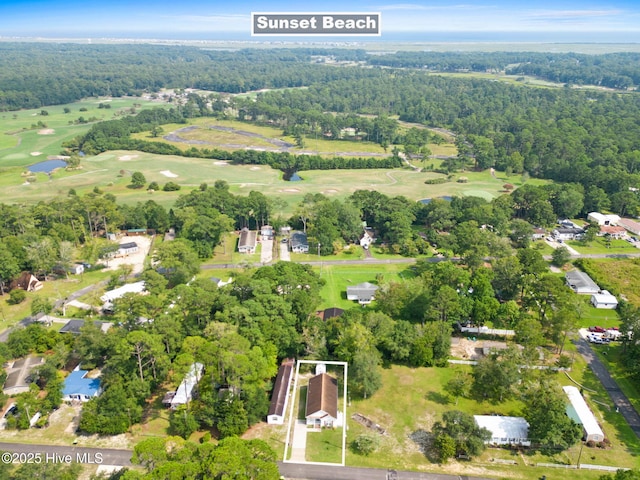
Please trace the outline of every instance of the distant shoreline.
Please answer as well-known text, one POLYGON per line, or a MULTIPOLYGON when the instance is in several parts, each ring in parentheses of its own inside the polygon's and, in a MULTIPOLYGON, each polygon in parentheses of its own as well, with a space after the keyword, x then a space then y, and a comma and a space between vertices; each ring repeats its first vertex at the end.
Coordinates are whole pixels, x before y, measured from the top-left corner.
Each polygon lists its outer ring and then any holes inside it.
MULTIPOLYGON (((133 32, 127 37, 108 36, 75 37, 45 36, 0 36, 0 42, 58 43, 95 44, 111 44, 115 45, 134 44, 153 44, 223 49, 270 48, 294 48, 325 47, 351 49, 362 49, 372 52, 423 51, 445 52, 450 51, 488 52, 503 51, 523 51, 560 53, 571 52, 590 54, 602 54, 618 52, 640 52, 640 42, 616 42, 582 41, 508 40, 508 34, 502 33, 497 34, 504 36, 505 40, 477 40, 455 39, 455 34, 450 33, 444 34, 440 40, 426 40, 412 39, 412 35, 408 33, 389 34, 374 42, 370 38, 332 37, 315 38, 305 37, 274 38, 266 40, 247 37, 241 33, 220 34, 222 38, 217 39, 195 38, 169 38, 148 36, 137 38, 133 32)), ((430 37, 438 37, 434 33, 430 37)))

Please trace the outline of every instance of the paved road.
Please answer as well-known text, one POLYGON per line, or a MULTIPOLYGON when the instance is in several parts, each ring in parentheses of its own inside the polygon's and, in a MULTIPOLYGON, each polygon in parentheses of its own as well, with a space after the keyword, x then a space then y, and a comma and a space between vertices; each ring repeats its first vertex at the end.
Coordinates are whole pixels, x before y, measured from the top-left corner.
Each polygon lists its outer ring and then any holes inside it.
MULTIPOLYGON (((282 475, 289 479, 310 480, 386 480, 392 478, 400 480, 492 480, 485 477, 477 477, 400 471, 396 472, 391 470, 304 464, 297 464, 278 462, 278 467, 282 475)), ((132 465, 131 461, 132 451, 121 449, 94 448, 71 446, 58 446, 4 443, 0 443, 0 451, 7 452, 40 454, 42 460, 58 461, 66 456, 71 455, 71 461, 76 463, 114 465, 128 467, 132 465)))
POLYGON ((611 376, 604 364, 598 358, 593 351, 589 343, 585 340, 581 338, 574 342, 578 351, 587 362, 589 366, 606 390, 614 404, 636 435, 640 438, 640 416, 628 399, 620 389, 617 383, 611 376))
POLYGON ((345 467, 308 464, 297 464, 278 462, 280 473, 288 479, 305 480, 385 480, 389 479, 406 480, 491 480, 485 477, 479 477, 426 473, 390 470, 366 468, 345 467))

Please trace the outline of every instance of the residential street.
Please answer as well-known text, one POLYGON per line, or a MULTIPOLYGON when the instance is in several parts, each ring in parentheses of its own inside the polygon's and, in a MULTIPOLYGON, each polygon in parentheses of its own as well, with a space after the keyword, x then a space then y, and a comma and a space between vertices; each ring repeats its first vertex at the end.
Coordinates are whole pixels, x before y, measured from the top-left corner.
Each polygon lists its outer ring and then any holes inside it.
MULTIPOLYGON (((131 461, 132 451, 128 450, 99 448, 94 448, 71 446, 60 446, 40 445, 9 443, 0 443, 0 451, 6 452, 29 453, 40 454, 43 463, 49 462, 50 463, 69 463, 61 459, 70 454, 73 463, 97 464, 105 465, 126 466, 132 466, 131 461)), ((3 456, 2 463, 20 463, 18 462, 6 462, 3 456)))
MULTIPOLYGON (((485 477, 478 477, 412 472, 365 468, 345 467, 310 464, 297 464, 278 462, 278 466, 282 475, 288 479, 307 480, 389 480, 393 479, 402 480, 492 480, 485 477)), ((91 448, 72 446, 57 446, 22 444, 6 443, 0 443, 0 451, 22 453, 39 453, 42 459, 58 459, 67 455, 71 455, 72 460, 78 463, 123 466, 131 466, 131 451, 127 450, 100 448, 91 448)))

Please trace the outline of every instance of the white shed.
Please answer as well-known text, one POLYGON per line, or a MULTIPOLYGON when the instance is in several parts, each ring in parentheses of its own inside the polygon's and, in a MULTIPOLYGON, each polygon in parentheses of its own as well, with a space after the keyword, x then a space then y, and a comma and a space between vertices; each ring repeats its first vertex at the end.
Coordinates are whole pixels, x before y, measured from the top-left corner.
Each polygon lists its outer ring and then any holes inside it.
POLYGON ((528 431, 529 425, 525 419, 521 417, 516 417, 489 415, 474 415, 474 419, 480 428, 484 428, 491 432, 491 439, 485 443, 499 445, 515 445, 530 446, 531 442, 528 438, 528 431))
POLYGON ((616 297, 606 290, 602 290, 599 294, 592 294, 590 301, 592 305, 596 308, 603 309, 617 309, 618 303, 616 297))
POLYGON ((570 403, 567 407, 567 415, 583 427, 584 433, 584 439, 587 441, 602 442, 604 439, 604 434, 597 421, 579 390, 573 386, 564 386, 563 388, 569 399, 570 403))

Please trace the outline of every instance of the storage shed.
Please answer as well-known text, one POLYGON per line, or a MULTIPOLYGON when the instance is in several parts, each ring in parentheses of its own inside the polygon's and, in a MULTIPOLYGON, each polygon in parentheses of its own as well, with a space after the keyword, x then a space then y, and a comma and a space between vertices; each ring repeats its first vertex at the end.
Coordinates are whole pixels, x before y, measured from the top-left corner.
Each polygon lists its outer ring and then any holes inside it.
POLYGON ((596 308, 601 309, 617 309, 618 303, 616 297, 606 290, 602 290, 600 293, 592 295, 590 301, 592 305, 596 308))

